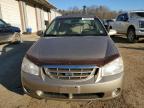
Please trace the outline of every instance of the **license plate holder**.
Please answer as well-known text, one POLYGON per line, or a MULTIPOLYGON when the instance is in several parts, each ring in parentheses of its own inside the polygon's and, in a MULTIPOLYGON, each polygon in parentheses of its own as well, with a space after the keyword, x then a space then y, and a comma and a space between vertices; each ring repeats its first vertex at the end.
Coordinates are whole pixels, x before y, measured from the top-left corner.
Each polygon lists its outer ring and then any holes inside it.
POLYGON ((80 89, 80 87, 79 86, 75 86, 73 87, 60 87, 60 93, 79 93, 80 89))

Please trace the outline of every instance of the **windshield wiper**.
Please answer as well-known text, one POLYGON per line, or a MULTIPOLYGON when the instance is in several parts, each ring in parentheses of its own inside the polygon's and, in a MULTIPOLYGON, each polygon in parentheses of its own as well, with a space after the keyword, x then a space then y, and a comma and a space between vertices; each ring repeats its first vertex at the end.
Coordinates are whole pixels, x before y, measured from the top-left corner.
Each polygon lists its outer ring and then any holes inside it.
POLYGON ((56 37, 61 36, 84 36, 81 34, 65 34, 59 35, 61 34, 45 34, 45 36, 58 36, 56 37))

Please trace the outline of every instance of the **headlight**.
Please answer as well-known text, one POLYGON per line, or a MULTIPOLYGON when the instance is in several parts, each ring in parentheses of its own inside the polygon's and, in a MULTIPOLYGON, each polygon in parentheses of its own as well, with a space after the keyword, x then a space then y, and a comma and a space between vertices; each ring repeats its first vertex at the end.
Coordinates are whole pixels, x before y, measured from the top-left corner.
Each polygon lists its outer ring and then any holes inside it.
POLYGON ((22 71, 33 75, 39 75, 39 67, 33 63, 25 57, 23 60, 22 67, 22 71))
POLYGON ((102 68, 102 76, 107 76, 117 74, 123 72, 124 68, 123 65, 123 61, 121 57, 120 57, 116 59, 103 67, 102 68))

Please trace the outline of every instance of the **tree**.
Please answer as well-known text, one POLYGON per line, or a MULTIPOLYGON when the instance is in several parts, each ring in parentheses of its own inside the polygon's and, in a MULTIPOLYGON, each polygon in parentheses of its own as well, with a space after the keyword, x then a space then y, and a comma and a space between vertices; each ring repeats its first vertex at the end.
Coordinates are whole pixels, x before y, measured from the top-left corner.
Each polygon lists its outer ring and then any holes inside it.
MULTIPOLYGON (((90 6, 85 9, 87 10, 85 10, 88 15, 95 15, 101 19, 111 19, 115 18, 118 14, 119 13, 115 11, 111 11, 108 7, 104 6, 100 6, 92 5, 94 6, 90 6)), ((84 9, 79 9, 79 8, 75 6, 76 7, 72 7, 67 10, 59 10, 59 12, 60 12, 64 15, 78 14, 82 14, 84 9)))

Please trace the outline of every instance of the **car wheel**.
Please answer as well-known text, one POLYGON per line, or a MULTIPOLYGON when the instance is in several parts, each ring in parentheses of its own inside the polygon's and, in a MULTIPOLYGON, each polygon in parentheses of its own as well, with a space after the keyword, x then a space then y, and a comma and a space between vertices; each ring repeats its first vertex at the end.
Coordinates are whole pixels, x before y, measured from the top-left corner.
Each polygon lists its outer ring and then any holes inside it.
POLYGON ((135 30, 133 29, 129 29, 127 35, 127 40, 132 43, 134 43, 138 41, 138 39, 135 34, 135 30))
POLYGON ((16 33, 15 32, 14 37, 13 43, 23 43, 21 36, 21 34, 20 33, 16 33))

